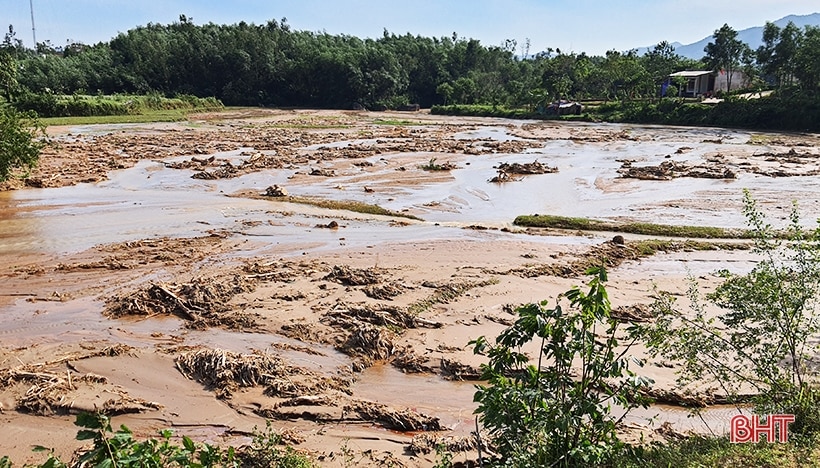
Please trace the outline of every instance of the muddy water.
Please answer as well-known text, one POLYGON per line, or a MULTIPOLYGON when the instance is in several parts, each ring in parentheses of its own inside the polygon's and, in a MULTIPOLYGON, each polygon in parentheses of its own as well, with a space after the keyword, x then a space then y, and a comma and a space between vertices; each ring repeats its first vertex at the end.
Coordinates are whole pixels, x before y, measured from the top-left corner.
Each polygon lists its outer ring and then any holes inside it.
MULTIPOLYGON (((697 161, 707 154, 733 151, 751 154, 767 151, 766 147, 747 145, 749 134, 716 129, 662 130, 637 128, 631 130, 637 141, 604 143, 561 140, 544 142, 543 148, 531 149, 522 154, 497 154, 453 157, 455 163, 461 167, 439 182, 402 184, 393 167, 368 171, 368 177, 377 179, 390 173, 392 189, 383 194, 364 193, 360 170, 340 171, 338 176, 288 179, 310 167, 260 172, 229 180, 205 181, 190 178, 192 171, 168 169, 161 162, 145 161, 130 169, 111 173, 111 181, 54 189, 32 189, 0 194, 0 255, 45 251, 60 253, 76 252, 100 244, 162 236, 195 236, 218 230, 240 231, 243 224, 264 223, 248 234, 285 245, 299 242, 320 213, 315 209, 225 196, 240 190, 259 190, 273 184, 286 185, 292 194, 347 199, 376 204, 395 211, 413 213, 438 226, 392 229, 381 223, 352 221, 342 237, 311 232, 310 240, 324 246, 338 246, 340 237, 347 243, 460 237, 468 234, 438 229, 443 225, 483 224, 508 226, 516 215, 539 213, 679 224, 742 227, 745 223, 740 210, 743 188, 749 188, 767 208, 786 210, 793 199, 799 201, 806 219, 813 219, 820 209, 816 195, 817 177, 791 177, 786 187, 782 179, 742 173, 734 180, 681 178, 669 181, 640 181, 616 177, 622 160, 634 160, 636 165, 658 164, 664 160, 697 161), (560 168, 558 173, 522 177, 519 182, 496 184, 487 182, 500 162, 525 163, 535 160, 560 168), (297 214, 283 221, 276 216, 284 210, 297 214), (723 144, 701 142, 712 138, 722 138, 723 144), (676 149, 686 146, 694 149, 674 155, 676 149)), ((458 135, 463 138, 515 139, 504 127, 491 127, 458 135)), ((221 159, 240 159, 239 152, 216 154, 221 159)), ((399 156, 381 156, 375 160, 399 156)))
MULTIPOLYGON (((390 366, 375 366, 364 371, 353 388, 354 396, 374 401, 411 408, 426 414, 434 414, 440 418, 442 425, 450 429, 459 435, 466 435, 475 430, 475 410, 478 406, 473 400, 476 382, 458 382, 446 381, 437 376, 406 374, 390 366)), ((640 408, 632 409, 625 420, 627 424, 650 428, 657 427, 663 422, 670 422, 676 430, 683 432, 691 431, 700 434, 723 434, 728 432, 731 418, 737 414, 749 414, 748 410, 743 410, 733 406, 718 405, 704 409, 697 415, 684 408, 665 405, 656 405, 646 409, 640 408)), ((624 411, 615 407, 612 413, 618 416, 624 411)))
MULTIPOLYGON (((168 169, 161 162, 143 161, 131 169, 113 172, 109 181, 56 189, 30 189, 0 194, 0 263, 11 266, 27 255, 59 256, 83 251, 96 245, 158 237, 192 237, 217 232, 245 238, 285 255, 390 242, 464 238, 492 240, 519 236, 503 232, 460 229, 469 224, 508 226, 516 215, 538 213, 667 223, 740 227, 745 223, 740 213, 741 189, 749 187, 767 208, 787 208, 793 198, 800 202, 806 220, 816 218, 820 205, 816 197, 818 177, 792 177, 789 181, 744 173, 734 180, 686 179, 659 182, 618 179, 617 172, 622 160, 634 160, 636 165, 656 165, 665 160, 696 161, 708 154, 733 151, 752 155, 770 148, 748 145, 749 135, 743 132, 703 129, 664 129, 599 126, 606 131, 630 131, 637 141, 594 142, 551 140, 521 154, 495 154, 479 156, 446 156, 461 167, 448 175, 410 183, 396 176, 395 158, 411 172, 430 158, 430 154, 381 155, 369 159, 376 166, 365 175, 345 161, 336 162, 338 176, 322 178, 297 176, 308 171, 309 166, 259 172, 228 180, 203 181, 190 178, 192 171, 168 169), (348 213, 328 212, 312 207, 228 196, 241 190, 262 190, 273 184, 285 185, 292 194, 356 200, 419 216, 426 221, 397 227, 386 221, 348 213), (517 183, 489 184, 499 162, 527 163, 536 160, 560 168, 558 173, 523 177, 517 183), (341 226, 339 230, 317 229, 316 225, 337 218, 341 226), (723 143, 703 143, 720 137, 723 143), (676 155, 682 146, 694 148, 676 155)), ((190 333, 167 321, 111 322, 101 316, 102 303, 94 298, 62 302, 28 302, 21 300, 0 311, 0 341, 22 345, 42 340, 75 341, 115 338, 121 342, 162 344, 170 335, 186 333, 187 339, 238 351, 264 349, 276 341, 270 336, 215 331, 190 333)), ((473 427, 473 384, 446 382, 435 376, 413 376, 379 365, 362 373, 354 389, 354 396, 378 401, 389 394, 390 402, 440 416, 445 425, 466 434, 473 427)), ((299 365, 322 367, 348 366, 347 358, 327 349, 321 357, 294 354, 290 357, 299 365)), ((506 140, 519 139, 501 125, 458 134, 456 138, 506 140)), ((727 266, 725 261, 697 253, 689 260, 695 275, 727 266)), ((696 421, 678 409, 658 407, 635 416, 639 419, 661 413, 663 419, 681 423, 696 421)), ((662 275, 677 263, 660 255, 635 267, 662 275)), ((538 237, 532 241, 571 244, 597 243, 601 240, 583 237, 538 237)), ((733 409, 720 407, 704 414, 711 427, 723 425, 733 409)), ((743 254, 736 254, 738 267, 747 268, 750 262, 743 254)), ((240 158, 239 152, 216 154, 221 159, 240 158)), ((336 147, 369 141, 337 141, 336 147)), ((238 255, 255 255, 251 247, 238 255)))

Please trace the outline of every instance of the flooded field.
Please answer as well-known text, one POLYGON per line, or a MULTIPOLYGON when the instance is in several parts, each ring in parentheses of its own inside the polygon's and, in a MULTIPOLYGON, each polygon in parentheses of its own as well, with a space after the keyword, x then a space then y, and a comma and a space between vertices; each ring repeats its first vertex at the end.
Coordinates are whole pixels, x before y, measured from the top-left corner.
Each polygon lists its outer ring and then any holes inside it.
MULTIPOLYGON (((242 442, 268 419, 298 448, 311 452, 325 466, 344 466, 341 449, 352 450, 364 465, 433 466, 436 452, 408 448, 426 429, 441 440, 469 439, 475 427, 473 384, 480 361, 466 345, 473 338, 495 335, 511 322, 510 306, 547 299, 584 282, 579 262, 611 247, 612 233, 525 230, 512 224, 517 215, 544 214, 697 226, 743 227, 742 190, 748 188, 775 225, 783 225, 794 200, 809 223, 820 216, 820 139, 815 135, 761 134, 725 129, 678 128, 439 117, 421 113, 390 114, 319 111, 260 111, 230 115, 203 115, 181 124, 105 126, 49 129, 54 143, 27 185, 10 184, 0 194, 0 368, 7 376, 38 374, 44 381, 19 378, 0 390, 0 423, 15 436, 0 441, 0 451, 19 463, 41 460, 29 447, 47 442, 66 455, 75 450, 73 412, 102 407, 143 436, 165 427, 212 442, 242 442), (254 384, 214 380, 209 358, 221 362, 273 366, 254 384), (558 275, 544 265, 562 265, 573 273, 558 275), (344 208, 381 206, 385 214, 344 208), (509 168, 545 168, 529 175, 509 168)), ((716 284, 715 270, 748 271, 756 260, 749 251, 680 251, 626 258, 610 270, 610 295, 615 306, 649 304, 654 287, 681 294, 694 274, 707 288, 716 284)), ((664 420, 680 431, 723 432, 736 408, 712 408, 695 420, 680 408, 660 406, 632 415, 628 426, 650 433, 664 420)), ((674 371, 654 362, 646 370, 662 388, 674 388, 674 371)))

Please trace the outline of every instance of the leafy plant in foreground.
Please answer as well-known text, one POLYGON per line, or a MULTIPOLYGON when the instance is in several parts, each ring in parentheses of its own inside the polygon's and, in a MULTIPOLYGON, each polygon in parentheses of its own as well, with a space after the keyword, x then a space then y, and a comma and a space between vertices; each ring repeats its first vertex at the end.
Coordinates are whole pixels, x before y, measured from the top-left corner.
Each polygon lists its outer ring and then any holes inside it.
POLYGON ((748 274, 738 275, 722 272, 725 280, 713 293, 706 295, 707 301, 720 309, 718 313, 706 313, 697 284, 693 281, 689 293, 691 304, 689 312, 678 310, 670 294, 661 294, 655 305, 656 320, 640 330, 651 352, 680 364, 679 383, 684 385, 693 382, 710 383, 718 386, 728 395, 737 399, 739 392, 754 392, 753 401, 759 414, 785 413, 794 414, 797 420, 789 427, 791 433, 809 435, 820 432, 820 393, 817 386, 816 340, 820 331, 820 315, 818 311, 818 294, 820 290, 820 229, 806 231, 801 225, 796 204, 792 210, 787 238, 782 240, 775 237, 771 226, 766 222, 747 190, 745 194, 744 213, 754 236, 756 253, 762 258, 748 274))
POLYGON ((94 440, 94 446, 79 457, 78 464, 82 466, 90 466, 98 468, 119 467, 164 467, 168 466, 199 467, 237 466, 235 450, 231 447, 225 453, 219 448, 206 444, 200 448, 187 436, 182 438, 182 447, 171 443, 172 431, 168 430, 161 431, 162 440, 150 439, 137 441, 130 430, 123 425, 115 432, 111 428, 110 419, 103 414, 82 413, 77 416, 75 424, 83 428, 77 434, 77 440, 94 440))
MULTIPOLYGON (((108 416, 96 413, 79 413, 74 424, 81 427, 76 436, 77 440, 93 440, 92 447, 80 453, 71 466, 87 468, 150 468, 154 467, 217 468, 231 467, 238 468, 310 468, 314 466, 309 458, 290 447, 280 447, 281 437, 273 431, 269 421, 264 433, 255 431, 251 446, 221 448, 206 443, 200 446, 187 436, 182 436, 181 445, 172 442, 173 433, 169 430, 160 431, 161 439, 137 440, 130 429, 123 425, 115 432, 112 428, 108 416)), ((69 466, 58 458, 51 449, 48 459, 36 468, 65 468, 69 466)), ((12 464, 8 457, 1 457, 0 468, 11 468, 12 464)), ((49 451, 46 447, 37 446, 34 451, 49 451)))
POLYGON ((587 294, 576 287, 562 294, 569 302, 568 308, 558 304, 549 309, 547 301, 525 305, 517 309, 518 320, 498 336, 493 347, 483 336, 471 342, 475 352, 489 356, 489 364, 482 364, 482 377, 489 385, 479 385, 475 396, 481 421, 488 430, 504 464, 516 466, 593 466, 607 461, 622 445, 616 434, 616 427, 631 408, 649 405, 649 400, 640 394, 640 389, 652 382, 629 370, 631 358, 627 354, 636 339, 622 345, 616 337, 622 325, 610 316, 611 307, 605 287, 607 277, 604 268, 594 268, 587 271, 592 276, 587 294), (536 365, 530 364, 530 359, 521 348, 534 340, 538 345, 539 353, 536 365), (612 413, 613 404, 622 407, 619 417, 612 413))

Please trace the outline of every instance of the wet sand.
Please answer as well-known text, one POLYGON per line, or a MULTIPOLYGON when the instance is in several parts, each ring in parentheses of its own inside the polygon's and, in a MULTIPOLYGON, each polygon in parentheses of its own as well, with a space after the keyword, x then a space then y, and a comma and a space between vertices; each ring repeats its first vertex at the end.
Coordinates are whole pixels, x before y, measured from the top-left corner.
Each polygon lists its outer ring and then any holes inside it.
MULTIPOLYGON (((423 450, 425 441, 465 442, 474 428, 472 385, 480 361, 465 345, 479 335, 494 336, 515 318, 509 311, 519 304, 551 298, 585 281, 578 266, 594 255, 626 249, 641 236, 626 236, 626 248, 612 246, 610 233, 536 232, 511 225, 516 215, 537 213, 677 224, 742 227, 741 188, 749 188, 776 224, 783 222, 793 199, 798 200, 805 220, 818 218, 816 159, 820 152, 818 135, 762 134, 720 129, 692 129, 441 117, 420 113, 365 113, 321 111, 250 111, 229 116, 202 115, 187 123, 49 129, 58 146, 46 151, 29 187, 7 185, 0 195, 0 380, 0 425, 13 436, 0 439, 0 452, 20 464, 44 459, 29 451, 33 444, 50 445, 67 458, 82 444, 74 440, 73 413, 102 407, 143 437, 165 428, 211 443, 247 443, 254 427, 264 428, 266 418, 293 444, 326 466, 344 466, 351 454, 360 465, 433 466, 436 452, 423 450), (273 184, 285 188, 290 195, 371 203, 416 219, 333 210, 261 196, 273 184), (265 367, 267 376, 215 382, 205 359, 183 373, 197 352, 265 367), (501 163, 529 164, 535 160, 558 169, 556 173, 511 176, 508 183, 490 183, 501 163), (423 170, 431 161, 456 166, 448 171, 423 170)), ((717 284, 716 269, 746 272, 756 259, 748 251, 679 251, 642 258, 627 255, 610 270, 610 297, 617 308, 651 303, 654 286, 683 296, 692 275, 707 289, 717 284)), ((661 388, 674 389, 674 371, 657 362, 644 369, 661 388)), ((679 430, 706 430, 675 409, 658 409, 679 430)), ((652 432, 651 411, 632 417, 628 426, 652 432)), ((720 431, 732 410, 717 408, 710 422, 720 431)), ((476 457, 470 451, 456 454, 456 461, 476 457)))

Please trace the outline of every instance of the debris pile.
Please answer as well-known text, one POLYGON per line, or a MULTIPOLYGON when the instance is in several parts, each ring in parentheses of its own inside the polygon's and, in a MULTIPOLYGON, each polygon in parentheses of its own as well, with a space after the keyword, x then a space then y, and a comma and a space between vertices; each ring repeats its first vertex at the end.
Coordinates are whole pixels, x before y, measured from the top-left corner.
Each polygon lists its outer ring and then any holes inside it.
POLYGON ((622 306, 612 309, 611 313, 611 317, 616 320, 623 322, 650 322, 654 317, 650 305, 646 304, 634 304, 629 306, 622 306))
POLYGON ((228 303, 234 295, 252 290, 254 286, 242 275, 234 275, 229 279, 207 279, 197 278, 188 283, 176 284, 165 284, 153 283, 132 293, 112 298, 106 304, 106 313, 113 317, 132 315, 175 315, 189 321, 189 326, 196 328, 203 328, 211 326, 225 326, 230 328, 245 329, 258 326, 252 314, 232 311, 228 303))
POLYGON ((336 282, 346 286, 360 286, 378 284, 381 280, 381 273, 377 268, 358 269, 345 266, 334 266, 329 274, 322 279, 336 282))
POLYGON ((257 352, 250 354, 241 354, 225 350, 203 348, 196 350, 182 353, 175 360, 177 368, 185 377, 203 384, 210 390, 214 390, 219 398, 229 398, 238 388, 264 386, 265 395, 278 398, 294 398, 333 391, 349 393, 350 381, 337 377, 328 377, 317 375, 305 369, 293 366, 279 357, 267 353, 257 352))
POLYGON ((477 449, 478 445, 477 440, 474 434, 470 436, 443 436, 427 433, 422 433, 414 436, 408 448, 414 455, 429 454, 442 448, 448 452, 455 453, 473 451, 477 449))
POLYGON ((656 166, 633 166, 631 161, 624 161, 618 172, 621 178, 629 178, 643 180, 670 180, 681 177, 719 179, 736 179, 736 173, 730 169, 717 166, 688 166, 687 164, 670 160, 667 160, 656 166))
POLYGON ((508 174, 512 174, 529 175, 536 174, 557 173, 559 168, 545 165, 537 161, 533 161, 532 163, 501 163, 496 169, 500 172, 504 172, 508 174))
POLYGON ((273 185, 268 187, 262 196, 273 197, 288 197, 288 192, 285 188, 278 185, 273 185))
POLYGON ((355 413, 363 420, 367 421, 378 422, 387 428, 402 431, 438 431, 443 429, 438 418, 429 416, 410 410, 398 410, 385 405, 371 402, 362 401, 358 401, 345 406, 344 413, 355 413))

